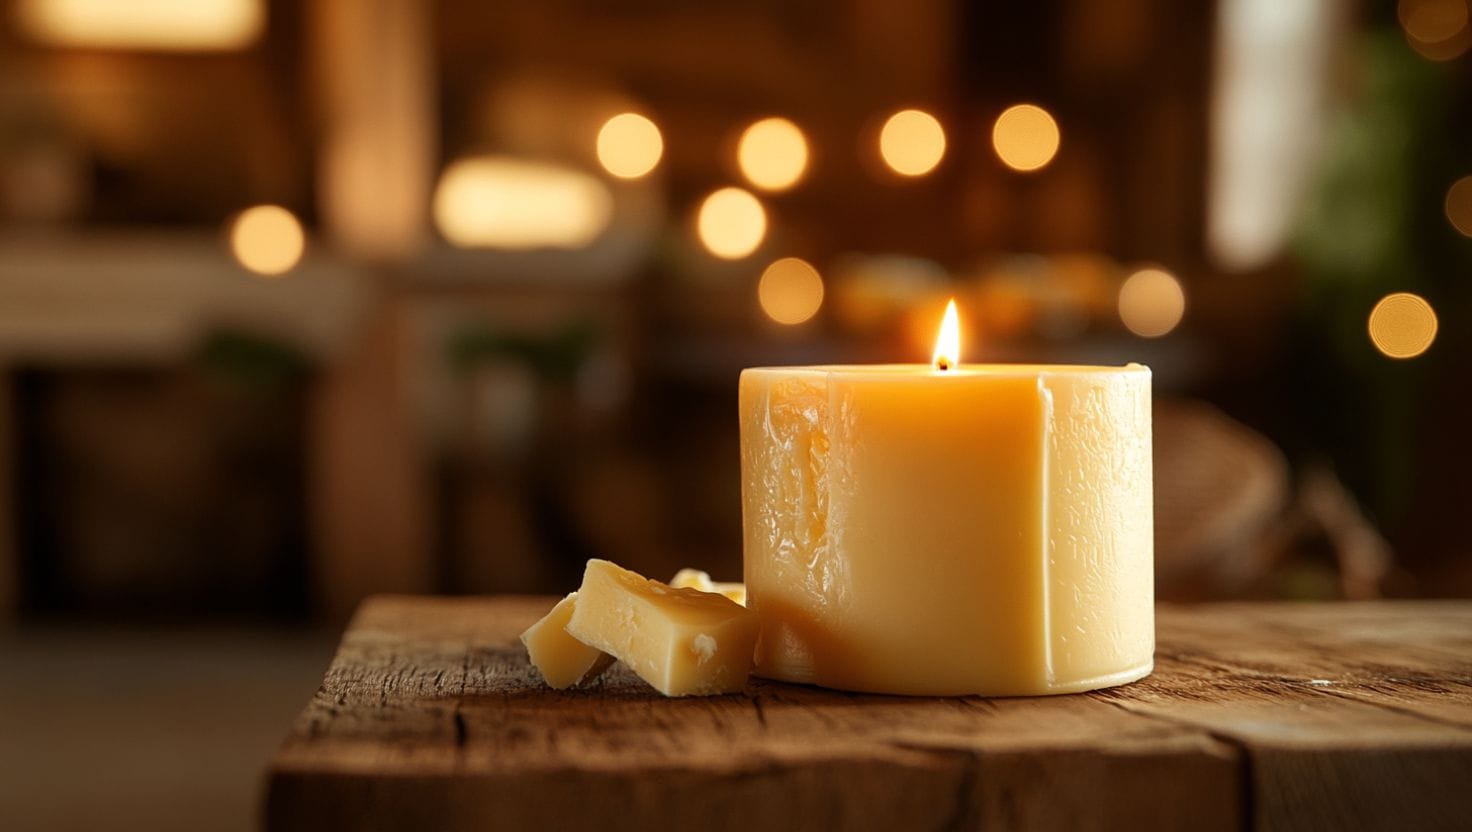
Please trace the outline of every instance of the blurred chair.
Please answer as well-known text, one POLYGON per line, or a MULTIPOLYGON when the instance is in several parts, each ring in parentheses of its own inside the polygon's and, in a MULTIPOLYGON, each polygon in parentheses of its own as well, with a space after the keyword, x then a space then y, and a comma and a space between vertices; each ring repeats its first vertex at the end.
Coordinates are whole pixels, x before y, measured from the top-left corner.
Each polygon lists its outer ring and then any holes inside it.
POLYGON ((1154 465, 1157 592, 1161 598, 1208 597, 1240 591, 1269 567, 1257 542, 1289 507, 1289 467, 1279 450, 1267 439, 1203 402, 1180 400, 1157 401, 1154 412, 1154 465))
POLYGON ((1379 596, 1393 571, 1393 557, 1383 537, 1363 516, 1352 496, 1329 471, 1314 469, 1302 475, 1295 489, 1285 457, 1268 439, 1200 401, 1166 399, 1156 403, 1154 414, 1154 454, 1157 596, 1164 600, 1196 600, 1242 597, 1314 598, 1319 597, 1367 598, 1379 596))

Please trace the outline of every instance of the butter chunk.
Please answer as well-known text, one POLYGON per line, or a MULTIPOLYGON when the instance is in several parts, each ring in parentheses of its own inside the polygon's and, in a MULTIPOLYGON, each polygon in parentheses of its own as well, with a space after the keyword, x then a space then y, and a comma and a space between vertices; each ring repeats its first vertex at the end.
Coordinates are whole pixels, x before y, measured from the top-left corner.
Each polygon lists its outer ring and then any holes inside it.
POLYGON ((723 595, 686 588, 675 588, 643 577, 605 560, 589 560, 567 632, 580 641, 614 656, 666 696, 705 695, 741 691, 745 686, 752 662, 758 624, 753 613, 723 595))
POLYGON ((542 674, 548 685, 555 689, 563 689, 576 684, 585 683, 595 678, 613 663, 613 657, 578 640, 568 633, 566 627, 576 608, 578 593, 573 592, 557 603, 549 613, 520 635, 532 662, 542 674))
POLYGON ((741 605, 746 606, 746 591, 745 584, 740 582, 719 582, 713 581, 708 573, 691 568, 682 568, 670 582, 670 587, 695 589, 705 592, 712 592, 723 595, 741 605))

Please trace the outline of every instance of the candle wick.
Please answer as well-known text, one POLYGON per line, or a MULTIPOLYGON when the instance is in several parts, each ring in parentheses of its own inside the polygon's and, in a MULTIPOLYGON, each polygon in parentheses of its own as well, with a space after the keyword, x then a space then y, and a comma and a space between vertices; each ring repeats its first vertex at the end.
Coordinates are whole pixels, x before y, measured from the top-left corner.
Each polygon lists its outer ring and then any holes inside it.
POLYGON ((948 358, 943 357, 938 359, 937 360, 936 365, 938 370, 943 371, 950 370, 951 364, 948 358))

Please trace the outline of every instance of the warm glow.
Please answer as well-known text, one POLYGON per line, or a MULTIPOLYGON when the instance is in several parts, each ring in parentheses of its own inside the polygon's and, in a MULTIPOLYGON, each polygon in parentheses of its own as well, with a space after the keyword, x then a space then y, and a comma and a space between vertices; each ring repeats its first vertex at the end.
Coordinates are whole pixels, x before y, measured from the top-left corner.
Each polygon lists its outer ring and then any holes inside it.
POLYGON ((701 203, 697 218, 697 230, 700 240, 711 253, 720 258, 734 260, 748 256, 758 248, 765 236, 767 225, 766 214, 760 202, 750 193, 739 188, 727 187, 713 192, 701 203))
POLYGON ((1121 286, 1118 297, 1118 309, 1121 320, 1130 331, 1142 337, 1159 337, 1169 333, 1181 322, 1185 309, 1185 298, 1183 288, 1175 276, 1160 269, 1149 268, 1135 272, 1121 286))
POLYGON ((1425 352, 1434 341, 1438 328, 1438 319, 1431 305, 1423 297, 1404 292, 1387 295, 1376 304, 1368 318, 1368 333, 1373 344, 1380 352, 1389 357, 1399 359, 1413 358, 1425 352))
POLYGON ((1472 237, 1472 176, 1467 176, 1460 179, 1450 187, 1446 195, 1444 206, 1445 214, 1448 220, 1455 229, 1465 236, 1472 237))
POLYGON ((15 10, 18 23, 26 34, 39 41, 58 46, 93 48, 193 51, 242 49, 256 41, 265 27, 265 10, 263 0, 21 0, 15 10))
POLYGON ((943 371, 952 369, 959 365, 960 347, 959 320, 955 300, 951 299, 947 305, 933 352, 932 366, 937 370, 943 371))
POLYGON ((478 157, 458 160, 445 169, 434 194, 433 215, 441 234, 455 246, 470 248, 528 249, 547 248, 578 249, 591 244, 609 224, 612 213, 612 198, 603 182, 580 171, 550 164, 508 157, 478 157))
POLYGON ((1015 170, 1025 172, 1038 170, 1047 165, 1056 155, 1060 142, 1059 128, 1053 117, 1044 109, 1032 104, 1019 104, 1008 108, 999 116, 993 126, 992 139, 994 150, 1003 163, 1015 170))
POLYGON ((879 140, 881 155, 887 165, 897 173, 913 177, 927 174, 937 166, 943 157, 946 149, 946 137, 940 122, 932 115, 923 111, 910 109, 898 112, 891 116, 882 127, 879 140))
POLYGON ((662 157, 663 143, 660 131, 656 124, 646 117, 635 113, 622 113, 611 118, 603 125, 598 134, 596 149, 600 163, 611 174, 619 178, 632 179, 643 177, 653 170, 662 157))
POLYGON ((1469 18, 1466 0, 1402 0, 1397 5, 1397 13, 1408 44, 1423 57, 1438 61, 1449 61, 1462 55, 1472 44, 1472 30, 1468 26, 1469 18))
POLYGON ((277 205, 258 205, 242 211, 232 222, 229 233, 229 245, 237 261, 248 270, 264 276, 277 276, 287 272, 297 265, 303 255, 305 247, 305 235, 301 224, 291 212, 277 205))
POLYGON ((1397 15, 1407 35, 1414 40, 1430 44, 1446 41, 1460 33, 1468 25, 1468 12, 1465 0, 1401 0, 1397 5, 1397 15))
POLYGON ((784 118, 772 117, 755 122, 743 132, 738 144, 737 159, 742 173, 753 186, 768 191, 781 191, 790 188, 798 182, 806 170, 809 152, 805 136, 794 123, 784 118))
POLYGON ((758 287, 758 298, 763 311, 775 322, 788 325, 799 324, 812 318, 820 308, 824 297, 824 286, 821 276, 811 264, 799 258, 790 257, 777 260, 768 266, 761 276, 758 287))

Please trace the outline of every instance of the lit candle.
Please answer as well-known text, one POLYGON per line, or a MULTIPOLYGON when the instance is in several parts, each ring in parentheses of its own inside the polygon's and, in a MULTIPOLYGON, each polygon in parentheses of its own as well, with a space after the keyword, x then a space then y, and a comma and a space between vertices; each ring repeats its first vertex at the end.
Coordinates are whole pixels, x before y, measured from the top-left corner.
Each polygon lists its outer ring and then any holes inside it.
POLYGON ((747 601, 762 625, 754 672, 769 678, 861 691, 929 695, 1026 695, 1075 692, 1133 681, 1151 672, 1154 646, 1150 370, 1143 366, 962 365, 954 301, 948 309, 932 364, 755 368, 741 373, 740 393, 747 601))

